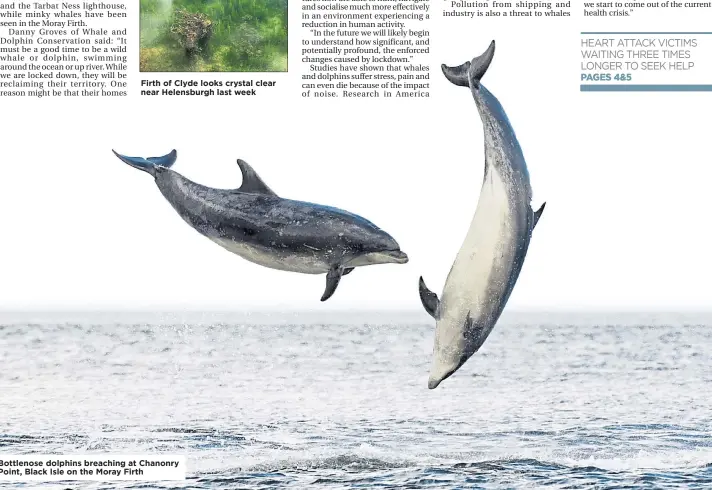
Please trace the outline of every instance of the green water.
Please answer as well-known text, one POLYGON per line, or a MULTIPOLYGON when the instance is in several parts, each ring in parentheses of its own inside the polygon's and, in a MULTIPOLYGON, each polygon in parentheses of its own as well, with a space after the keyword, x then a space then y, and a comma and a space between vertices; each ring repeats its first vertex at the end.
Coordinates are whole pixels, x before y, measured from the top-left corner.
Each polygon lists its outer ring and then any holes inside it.
POLYGON ((146 72, 178 72, 195 71, 256 72, 287 71, 287 54, 288 50, 287 31, 287 0, 140 0, 141 19, 140 26, 140 70, 146 72), (212 22, 212 34, 197 53, 188 54, 174 34, 170 32, 174 11, 184 9, 189 12, 205 14, 212 22))

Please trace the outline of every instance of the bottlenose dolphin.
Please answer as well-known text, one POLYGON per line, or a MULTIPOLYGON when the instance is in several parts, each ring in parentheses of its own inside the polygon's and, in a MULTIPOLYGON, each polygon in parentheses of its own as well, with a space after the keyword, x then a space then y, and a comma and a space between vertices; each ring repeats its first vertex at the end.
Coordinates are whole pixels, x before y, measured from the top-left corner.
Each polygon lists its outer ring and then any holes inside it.
POLYGON ((405 264, 409 259, 392 237, 369 221, 357 215, 332 207, 281 198, 267 186, 249 164, 242 160, 236 160, 242 174, 242 185, 236 189, 215 189, 198 184, 170 169, 177 159, 177 151, 160 157, 129 157, 113 152, 122 161, 153 176, 160 191, 182 218, 197 231, 222 247, 250 261, 269 268, 309 274, 326 273, 326 286, 321 301, 325 301, 333 295, 342 276, 351 272, 355 267, 389 263, 405 264))
POLYGON ((543 212, 545 203, 535 213, 530 205, 532 194, 528 171, 522 151, 504 110, 495 96, 480 83, 493 58, 495 46, 494 40, 485 53, 462 65, 455 67, 442 66, 443 73, 449 81, 456 85, 469 87, 484 127, 485 157, 484 179, 475 213, 468 232, 446 280, 441 300, 425 286, 422 276, 419 282, 419 292, 424 308, 436 321, 435 341, 428 386, 432 390, 457 370, 482 346, 503 311, 518 277, 526 255, 532 232, 543 212))

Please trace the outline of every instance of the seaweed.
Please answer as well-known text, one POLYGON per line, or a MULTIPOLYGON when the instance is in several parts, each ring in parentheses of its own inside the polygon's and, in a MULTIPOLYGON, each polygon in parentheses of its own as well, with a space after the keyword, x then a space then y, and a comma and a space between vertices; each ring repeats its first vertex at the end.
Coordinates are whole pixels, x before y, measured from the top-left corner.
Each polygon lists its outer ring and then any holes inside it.
POLYGON ((193 54, 202 50, 212 34, 213 23, 206 14, 190 12, 184 9, 179 9, 174 12, 173 19, 170 30, 176 37, 178 41, 188 54, 193 54))
POLYGON ((286 0, 263 0, 259 1, 241 0, 140 0, 141 11, 140 71, 168 72, 197 71, 267 72, 287 70, 287 14, 288 8, 286 0))

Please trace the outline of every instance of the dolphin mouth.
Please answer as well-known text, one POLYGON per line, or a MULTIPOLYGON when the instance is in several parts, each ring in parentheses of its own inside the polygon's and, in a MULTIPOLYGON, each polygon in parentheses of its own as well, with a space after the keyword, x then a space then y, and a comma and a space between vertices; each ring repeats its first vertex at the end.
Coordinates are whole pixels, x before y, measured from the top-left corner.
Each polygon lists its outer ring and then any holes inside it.
POLYGON ((399 250, 389 251, 383 252, 384 254, 393 259, 395 263, 403 264, 408 263, 409 259, 406 253, 399 250))
POLYGON ((403 252, 399 250, 383 250, 376 252, 371 252, 353 257, 352 259, 342 264, 345 267, 355 267, 378 264, 386 264, 388 263, 403 264, 408 262, 408 256, 403 252))
POLYGON ((428 384, 428 388, 432 390, 436 388, 440 384, 454 374, 464 363, 468 359, 463 355, 458 363, 454 364, 450 364, 451 367, 445 370, 439 371, 442 374, 436 374, 435 366, 431 369, 431 373, 429 377, 428 384))
POLYGON ((458 368, 454 368, 442 376, 431 376, 428 381, 428 389, 434 389, 438 387, 440 383, 451 376, 458 368))

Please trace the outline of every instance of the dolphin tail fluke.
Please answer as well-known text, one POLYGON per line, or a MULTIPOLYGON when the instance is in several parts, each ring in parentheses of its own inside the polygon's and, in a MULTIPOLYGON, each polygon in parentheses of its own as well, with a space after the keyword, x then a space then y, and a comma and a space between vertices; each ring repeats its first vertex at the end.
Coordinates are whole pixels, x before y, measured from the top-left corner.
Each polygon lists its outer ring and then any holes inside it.
POLYGON ((459 86, 469 86, 468 73, 471 63, 468 61, 463 64, 456 67, 450 67, 444 64, 441 65, 442 70, 446 78, 452 83, 459 86))
POLYGON ((471 86, 477 89, 480 81, 487 71, 493 58, 495 50, 495 41, 493 40, 487 50, 481 55, 475 58, 471 61, 455 67, 450 67, 444 64, 440 66, 446 78, 452 83, 459 86, 471 86))
POLYGON ((177 158, 177 152, 175 149, 163 156, 146 158, 140 157, 131 157, 120 154, 113 150, 112 151, 120 160, 137 169, 145 171, 155 177, 156 173, 156 167, 170 168, 175 162, 177 158))

